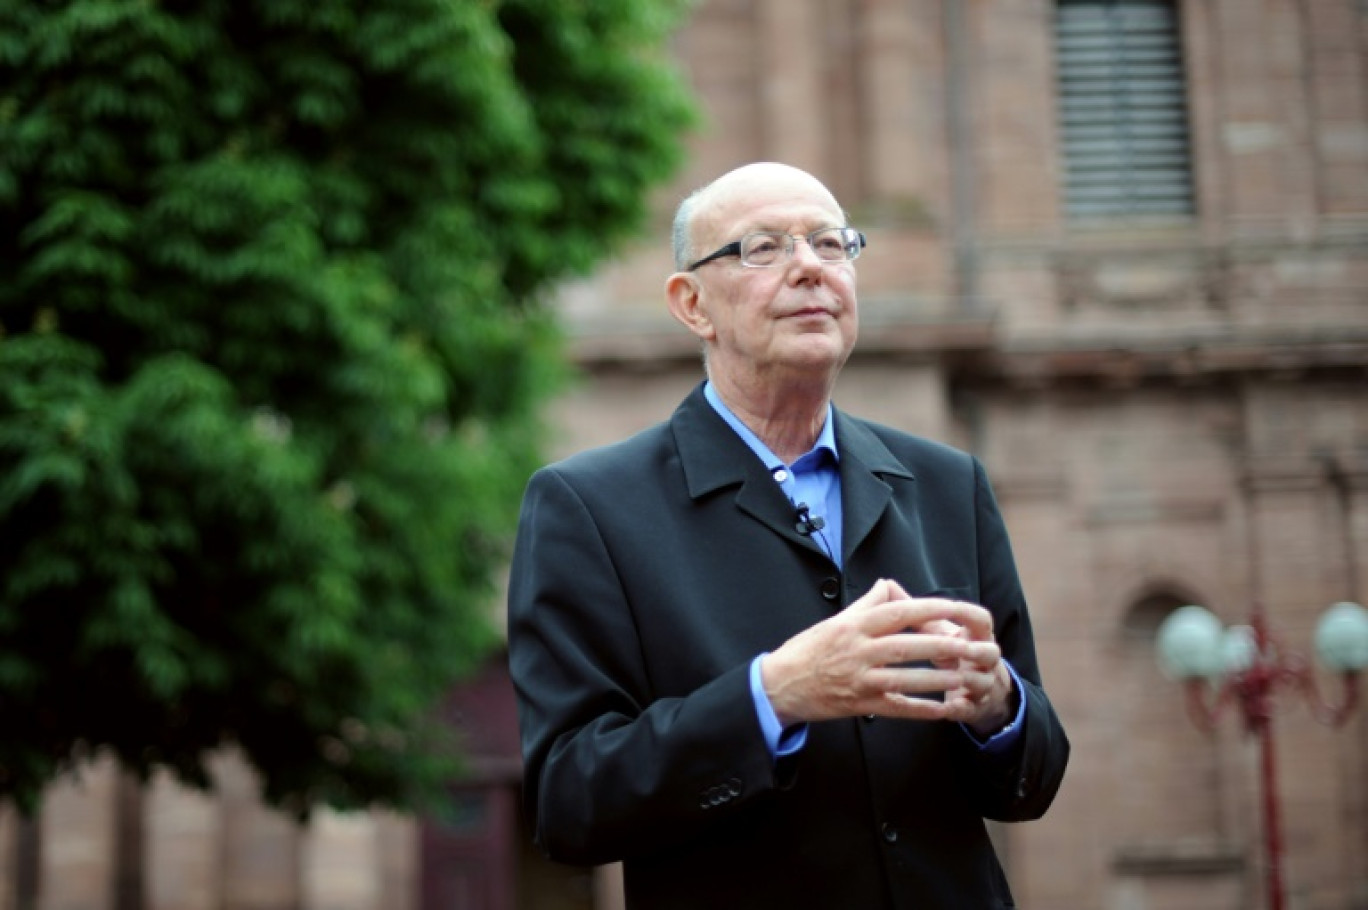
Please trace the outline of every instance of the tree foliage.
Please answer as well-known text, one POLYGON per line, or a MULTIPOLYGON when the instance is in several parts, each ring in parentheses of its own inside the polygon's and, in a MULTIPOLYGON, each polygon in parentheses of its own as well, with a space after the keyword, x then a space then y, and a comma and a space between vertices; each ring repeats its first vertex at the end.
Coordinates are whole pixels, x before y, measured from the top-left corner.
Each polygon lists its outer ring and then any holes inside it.
POLYGON ((556 281, 591 268, 640 223, 648 190, 673 170, 691 113, 686 93, 660 48, 682 9, 670 0, 0 0, 0 731, 0 794, 31 807, 45 782, 80 757, 107 749, 140 774, 167 767, 189 782, 205 784, 208 753, 234 743, 260 771, 269 800, 303 812, 311 803, 420 805, 451 770, 449 750, 428 720, 434 702, 497 638, 488 610, 524 479, 538 460, 537 407, 559 375, 555 328, 537 300, 556 281))

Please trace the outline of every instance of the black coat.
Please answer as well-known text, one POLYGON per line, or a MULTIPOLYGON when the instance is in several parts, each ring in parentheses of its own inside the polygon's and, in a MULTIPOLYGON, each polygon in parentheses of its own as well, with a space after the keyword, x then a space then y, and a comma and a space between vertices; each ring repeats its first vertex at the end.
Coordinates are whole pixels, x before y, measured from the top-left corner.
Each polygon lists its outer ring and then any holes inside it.
POLYGON ((552 859, 583 864, 623 861, 628 908, 914 908, 922 910, 1011 907, 1010 893, 982 820, 1020 821, 1041 816, 1057 792, 1067 760, 1069 744, 1041 684, 1028 616, 1005 528, 978 460, 951 448, 835 412, 844 516, 844 573, 795 528, 794 509, 766 468, 706 402, 699 386, 667 422, 612 446, 580 454, 537 472, 526 490, 509 590, 509 660, 517 692, 525 764, 524 799, 540 846, 552 859), (980 753, 957 723, 851 718, 812 724, 805 748, 775 765, 763 741, 748 684, 750 660, 858 598, 880 578, 894 578, 912 595, 934 594, 982 604, 993 613, 997 640, 1026 687, 1027 717, 1018 746, 999 756, 980 753))

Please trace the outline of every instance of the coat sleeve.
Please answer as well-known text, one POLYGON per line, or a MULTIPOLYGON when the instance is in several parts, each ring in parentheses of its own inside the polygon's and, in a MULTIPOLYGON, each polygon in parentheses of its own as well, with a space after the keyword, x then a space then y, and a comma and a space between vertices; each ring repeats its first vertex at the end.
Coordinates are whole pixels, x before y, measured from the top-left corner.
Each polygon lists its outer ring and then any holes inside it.
POLYGON ((656 697, 637 628, 652 604, 631 602, 595 515, 564 474, 553 467, 537 472, 526 491, 511 570, 508 602, 510 671, 517 695, 524 764, 524 804, 540 848, 554 860, 584 864, 611 862, 692 838, 757 795, 776 786, 775 771, 762 736, 749 690, 748 666, 743 663, 684 696, 656 697))
POLYGON ((1023 685, 1027 708, 1022 733, 1012 748, 997 754, 982 752, 967 743, 965 760, 961 765, 970 775, 965 789, 974 795, 983 816, 1001 821, 1025 821, 1041 817, 1052 802, 1062 782, 1071 746, 1043 686, 1030 622, 1005 525, 982 465, 974 458, 976 543, 980 570, 979 585, 982 604, 993 613, 996 636, 1004 656, 1016 670, 1023 685))

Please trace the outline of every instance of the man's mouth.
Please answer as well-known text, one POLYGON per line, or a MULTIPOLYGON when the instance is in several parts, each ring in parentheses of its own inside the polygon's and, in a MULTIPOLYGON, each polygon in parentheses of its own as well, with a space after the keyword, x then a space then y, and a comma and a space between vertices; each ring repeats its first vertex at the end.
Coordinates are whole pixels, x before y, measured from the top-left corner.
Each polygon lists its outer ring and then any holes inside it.
POLYGON ((823 316, 830 317, 834 316, 834 312, 824 307, 814 306, 795 310, 787 315, 791 318, 809 318, 823 316))

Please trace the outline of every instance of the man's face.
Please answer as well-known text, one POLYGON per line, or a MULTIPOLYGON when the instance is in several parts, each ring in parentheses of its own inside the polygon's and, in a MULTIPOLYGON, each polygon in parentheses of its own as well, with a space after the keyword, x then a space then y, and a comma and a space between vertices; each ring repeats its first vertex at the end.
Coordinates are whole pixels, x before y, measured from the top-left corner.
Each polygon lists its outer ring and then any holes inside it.
MULTIPOLYGON (((855 343, 858 327, 855 272, 852 262, 821 263, 804 239, 796 239, 792 258, 767 268, 747 268, 734 256, 703 265, 692 274, 698 283, 699 309, 705 318, 695 331, 710 345, 709 362, 714 378, 746 384, 792 381, 830 380, 844 363, 855 343)), ((776 231, 802 238, 818 229, 844 226, 844 217, 837 203, 819 182, 798 170, 764 169, 716 188, 694 220, 693 244, 700 257, 753 231, 776 231)))

